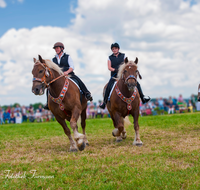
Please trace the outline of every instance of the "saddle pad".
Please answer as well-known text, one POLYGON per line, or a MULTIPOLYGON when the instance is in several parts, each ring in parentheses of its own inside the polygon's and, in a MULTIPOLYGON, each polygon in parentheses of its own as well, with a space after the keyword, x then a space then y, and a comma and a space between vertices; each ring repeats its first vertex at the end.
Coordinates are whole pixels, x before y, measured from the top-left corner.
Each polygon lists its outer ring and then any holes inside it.
POLYGON ((114 83, 109 95, 108 100, 109 101, 110 101, 110 97, 112 93, 114 88, 115 88, 115 86, 118 81, 114 81, 116 82, 114 83))

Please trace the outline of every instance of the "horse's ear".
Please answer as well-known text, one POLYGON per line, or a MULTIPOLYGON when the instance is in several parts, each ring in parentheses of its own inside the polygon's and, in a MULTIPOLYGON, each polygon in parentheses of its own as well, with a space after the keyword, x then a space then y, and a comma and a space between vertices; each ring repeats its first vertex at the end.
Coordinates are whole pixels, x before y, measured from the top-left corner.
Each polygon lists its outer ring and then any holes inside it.
POLYGON ((36 58, 33 58, 34 63, 36 63, 37 59, 36 61, 36 58))
POLYGON ((126 65, 128 62, 128 57, 126 57, 124 62, 125 62, 126 65))
POLYGON ((39 59, 41 63, 45 63, 45 59, 44 61, 40 55, 38 55, 39 59))
POLYGON ((138 59, 137 56, 134 62, 137 64, 138 63, 138 59))

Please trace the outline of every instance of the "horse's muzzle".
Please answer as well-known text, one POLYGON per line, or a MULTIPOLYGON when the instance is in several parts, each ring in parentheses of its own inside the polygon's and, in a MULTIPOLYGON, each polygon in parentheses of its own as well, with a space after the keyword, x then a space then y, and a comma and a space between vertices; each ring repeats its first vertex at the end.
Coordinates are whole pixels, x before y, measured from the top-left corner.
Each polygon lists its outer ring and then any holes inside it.
POLYGON ((42 85, 38 85, 32 88, 32 92, 36 95, 43 95, 44 93, 45 88, 44 85, 40 84, 42 85))
POLYGON ((136 87, 136 83, 127 83, 127 87, 129 91, 134 91, 135 87, 136 87))

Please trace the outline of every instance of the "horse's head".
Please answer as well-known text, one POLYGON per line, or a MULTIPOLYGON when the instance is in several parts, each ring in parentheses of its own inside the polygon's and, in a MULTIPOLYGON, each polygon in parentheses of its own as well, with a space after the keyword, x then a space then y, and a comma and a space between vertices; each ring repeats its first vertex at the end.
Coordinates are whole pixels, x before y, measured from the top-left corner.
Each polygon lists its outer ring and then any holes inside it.
POLYGON ((133 91, 135 87, 136 85, 137 87, 137 77, 138 75, 140 79, 142 78, 137 68, 138 59, 137 56, 134 62, 132 61, 128 61, 128 58, 126 57, 123 65, 120 66, 118 74, 118 78, 123 80, 125 84, 126 85, 127 85, 129 91, 133 91))
POLYGON ((35 63, 32 71, 33 77, 33 81, 32 92, 36 95, 43 95, 44 93, 45 88, 49 87, 48 86, 48 82, 51 80, 51 76, 52 74, 50 69, 40 55, 39 56, 39 60, 35 60, 37 59, 33 58, 34 63, 35 63))

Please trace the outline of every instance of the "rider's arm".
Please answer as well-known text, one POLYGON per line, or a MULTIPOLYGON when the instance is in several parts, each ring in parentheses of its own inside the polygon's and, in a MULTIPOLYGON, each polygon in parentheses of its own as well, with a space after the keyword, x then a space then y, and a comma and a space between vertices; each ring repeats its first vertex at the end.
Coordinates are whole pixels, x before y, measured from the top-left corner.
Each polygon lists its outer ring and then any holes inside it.
POLYGON ((112 61, 108 60, 108 69, 111 71, 115 71, 115 69, 111 67, 111 62, 112 61))
POLYGON ((70 67, 66 72, 65 70, 64 74, 67 75, 72 72, 73 72, 74 68, 74 65, 71 57, 69 56, 68 58, 68 62, 70 67))

